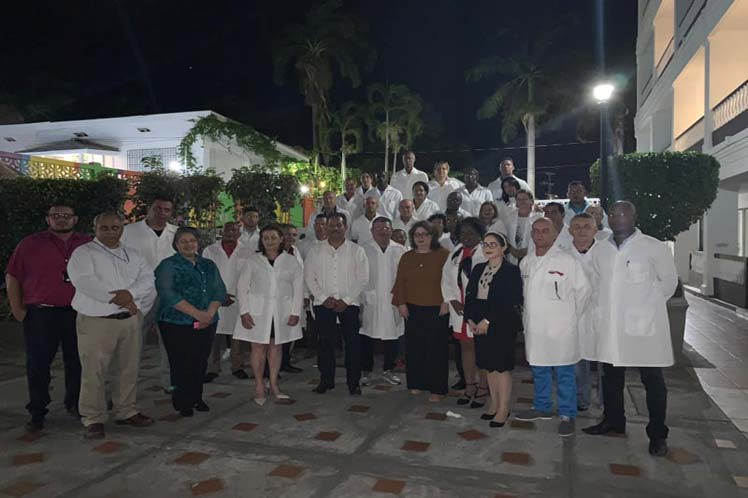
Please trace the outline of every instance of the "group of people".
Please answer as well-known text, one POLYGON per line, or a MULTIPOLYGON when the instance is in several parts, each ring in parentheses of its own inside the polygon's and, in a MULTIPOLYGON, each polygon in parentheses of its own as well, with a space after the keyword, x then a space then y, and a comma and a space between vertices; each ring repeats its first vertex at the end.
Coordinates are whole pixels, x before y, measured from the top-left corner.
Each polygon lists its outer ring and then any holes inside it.
POLYGON ((136 409, 137 377, 145 334, 154 327, 159 332, 163 386, 182 417, 210 409, 202 397, 203 385, 220 374, 220 358, 230 355, 232 374, 243 379, 247 352, 255 381, 254 403, 263 407, 268 396, 287 400, 279 385, 279 370, 300 371, 290 364, 290 346, 307 335, 316 343, 319 383, 313 390, 320 395, 335 387, 335 346, 343 338, 347 391, 356 397, 371 380, 377 339, 384 351, 381 379, 394 385, 402 382, 394 370, 398 354, 403 355, 408 389, 414 396, 426 391, 431 402, 440 402, 449 390, 449 347, 455 343, 462 395, 456 403, 486 409, 480 418, 499 429, 510 417, 517 337, 523 333, 526 357, 532 369, 535 393, 533 407, 513 415, 520 420, 550 419, 554 414, 552 396, 555 377, 560 436, 574 435, 576 412, 590 407, 590 362, 598 362, 602 372, 604 420, 583 430, 590 434, 625 433, 623 394, 626 367, 639 367, 648 394, 650 454, 667 453, 666 389, 661 369, 674 363, 665 304, 678 283, 673 260, 666 246, 636 229, 636 207, 625 201, 614 204, 609 216, 587 200, 583 183, 571 182, 567 206, 552 201, 539 210, 526 183, 514 176, 511 158, 501 161, 499 177, 484 188, 475 169, 467 170, 464 183, 449 176, 449 163, 436 162, 432 181, 415 167, 415 153, 405 152, 402 169, 389 178, 384 172, 346 180, 344 193, 324 192, 320 210, 313 213, 302 236, 294 225, 270 224, 259 228, 260 212, 245 207, 240 221, 224 224, 221 240, 201 250, 196 229, 169 224, 173 209, 171 199, 155 199, 144 220, 124 226, 122 216, 111 211, 95 217, 94 238, 73 231, 77 221, 73 207, 56 204, 47 213, 48 230, 23 239, 8 264, 6 279, 13 315, 24 324, 30 401, 28 430, 42 430, 49 400, 49 366, 61 342, 67 383, 65 405, 71 414, 81 417, 87 438, 103 438, 109 398, 115 422, 142 428, 154 422, 136 409))

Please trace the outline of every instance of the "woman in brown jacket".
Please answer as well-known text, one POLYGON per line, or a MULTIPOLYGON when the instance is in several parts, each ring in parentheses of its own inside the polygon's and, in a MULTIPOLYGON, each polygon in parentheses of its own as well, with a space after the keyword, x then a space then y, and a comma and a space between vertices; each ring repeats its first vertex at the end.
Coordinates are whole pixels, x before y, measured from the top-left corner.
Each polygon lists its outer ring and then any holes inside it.
POLYGON ((439 402, 448 391, 448 348, 449 340, 448 317, 448 305, 444 302, 441 292, 441 282, 442 268, 450 253, 439 244, 435 228, 427 221, 419 221, 412 226, 409 233, 412 249, 401 257, 393 290, 393 305, 397 306, 401 315, 405 320, 406 364, 407 385, 412 394, 419 394, 422 389, 432 393, 428 401, 439 402))

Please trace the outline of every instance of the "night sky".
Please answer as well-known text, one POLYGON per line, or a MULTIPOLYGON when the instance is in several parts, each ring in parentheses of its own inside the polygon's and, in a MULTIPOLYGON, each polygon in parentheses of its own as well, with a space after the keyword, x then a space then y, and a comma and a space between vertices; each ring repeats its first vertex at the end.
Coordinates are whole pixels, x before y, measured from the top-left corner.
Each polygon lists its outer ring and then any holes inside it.
MULTIPOLYGON (((312 1, 277 0, 272 2, 167 0, 69 0, 52 2, 17 2, 5 7, 5 21, 0 36, 3 48, 0 78, 0 104, 9 103, 34 120, 61 120, 208 109, 249 124, 287 144, 310 148, 310 108, 305 107, 293 74, 289 71, 284 87, 277 86, 272 79, 271 41, 287 22, 301 22, 312 1)), ((424 98, 441 132, 416 140, 417 166, 430 171, 433 161, 446 157, 457 171, 473 165, 483 173, 483 184, 493 179, 498 158, 512 155, 521 174, 525 164, 524 133, 505 145, 500 140, 500 119, 478 120, 474 113, 494 85, 465 83, 465 73, 479 58, 507 50, 497 33, 520 32, 534 36, 561 23, 568 31, 557 47, 559 57, 575 60, 558 81, 579 89, 562 118, 541 127, 536 155, 538 192, 544 192, 544 171, 556 172, 554 192, 564 194, 566 181, 579 177, 587 182, 586 168, 599 155, 595 120, 588 144, 554 145, 576 143, 579 121, 595 116, 594 104, 583 100, 596 73, 595 0, 556 0, 513 2, 502 0, 346 0, 345 9, 364 18, 370 26, 370 38, 379 55, 374 71, 364 75, 362 88, 352 89, 347 81, 338 80, 332 94, 333 101, 365 100, 365 86, 386 81, 405 84, 424 98)), ((606 67, 625 87, 618 104, 628 106, 629 135, 635 107, 636 0, 606 0, 606 67)), ((367 144, 365 153, 352 158, 353 165, 373 169, 381 164, 381 144, 367 144)), ((7 123, 15 120, 7 114, 0 116, 7 123)))

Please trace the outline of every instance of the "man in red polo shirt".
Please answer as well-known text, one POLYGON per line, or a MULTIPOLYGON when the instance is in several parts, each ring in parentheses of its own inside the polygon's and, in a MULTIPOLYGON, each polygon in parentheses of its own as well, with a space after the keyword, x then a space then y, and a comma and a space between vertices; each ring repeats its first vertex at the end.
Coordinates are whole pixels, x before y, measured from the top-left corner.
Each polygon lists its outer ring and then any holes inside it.
POLYGON ((49 402, 50 366, 61 343, 62 345, 66 391, 64 403, 69 415, 78 416, 78 405, 81 377, 81 367, 77 348, 76 325, 76 313, 70 305, 75 291, 68 277, 66 267, 72 253, 77 247, 90 241, 92 237, 73 231, 78 219, 72 207, 64 205, 53 205, 49 210, 46 219, 49 229, 26 237, 17 245, 6 269, 6 285, 12 313, 17 320, 23 322, 25 341, 27 376, 30 401, 25 407, 32 416, 26 427, 29 432, 42 431, 49 402))

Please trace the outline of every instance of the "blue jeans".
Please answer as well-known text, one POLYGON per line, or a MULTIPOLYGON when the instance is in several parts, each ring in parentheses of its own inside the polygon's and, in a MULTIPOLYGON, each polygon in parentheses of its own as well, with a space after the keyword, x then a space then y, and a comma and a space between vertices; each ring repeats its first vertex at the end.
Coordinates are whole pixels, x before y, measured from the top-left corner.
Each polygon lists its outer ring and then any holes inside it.
POLYGON ((566 416, 574 419, 577 415, 576 382, 575 364, 571 365, 559 366, 552 367, 548 366, 541 367, 535 366, 531 366, 533 374, 535 395, 533 404, 535 409, 544 412, 552 412, 553 408, 552 396, 553 386, 553 370, 555 370, 557 381, 557 387, 558 409, 559 416, 566 416))
POLYGON ((591 404, 591 389, 590 366, 589 360, 580 360, 576 365, 577 402, 577 406, 585 408, 589 408, 591 404))

